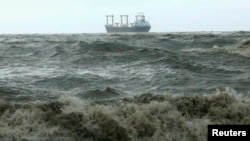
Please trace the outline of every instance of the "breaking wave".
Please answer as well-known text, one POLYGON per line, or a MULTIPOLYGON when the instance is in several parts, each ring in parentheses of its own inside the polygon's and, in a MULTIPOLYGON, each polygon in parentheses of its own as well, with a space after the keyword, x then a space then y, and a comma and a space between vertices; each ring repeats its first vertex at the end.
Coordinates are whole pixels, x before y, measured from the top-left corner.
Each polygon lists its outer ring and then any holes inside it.
POLYGON ((215 44, 216 45, 212 45, 214 46, 210 48, 188 48, 181 50, 184 52, 191 52, 208 53, 213 53, 226 52, 232 54, 237 54, 245 57, 250 58, 250 39, 243 39, 243 40, 236 44, 224 46, 215 44))
POLYGON ((250 58, 250 39, 245 39, 243 40, 239 43, 233 46, 232 46, 225 48, 225 51, 232 54, 237 54, 245 57, 250 58))
MULTIPOLYGON (((207 124, 250 124, 250 100, 248 96, 243 96, 238 94, 233 90, 227 89, 224 91, 218 91, 214 93, 206 95, 185 95, 157 94, 147 93, 135 97, 91 102, 84 102, 75 97, 67 98, 63 98, 54 101, 40 102, 39 101, 24 103, 13 103, 1 100, 0 103, 0 139, 7 140, 26 140, 30 141, 37 140, 62 140, 117 141, 130 141, 134 140, 138 141, 165 140, 178 140, 195 141, 193 140, 205 141, 207 137, 207 124)), ((103 92, 114 91, 108 88, 103 92)))

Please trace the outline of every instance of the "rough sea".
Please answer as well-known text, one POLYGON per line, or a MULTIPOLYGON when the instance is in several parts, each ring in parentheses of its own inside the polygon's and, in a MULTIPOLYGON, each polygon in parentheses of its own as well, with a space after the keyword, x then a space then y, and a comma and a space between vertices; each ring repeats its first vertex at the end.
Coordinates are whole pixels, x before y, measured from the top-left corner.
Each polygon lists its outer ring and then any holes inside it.
POLYGON ((86 34, 4 34, 0 35, 0 140, 13 141, 126 141, 205 141, 207 137, 207 124, 250 124, 250 32, 238 31, 240 32, 178 32, 162 33, 86 34))

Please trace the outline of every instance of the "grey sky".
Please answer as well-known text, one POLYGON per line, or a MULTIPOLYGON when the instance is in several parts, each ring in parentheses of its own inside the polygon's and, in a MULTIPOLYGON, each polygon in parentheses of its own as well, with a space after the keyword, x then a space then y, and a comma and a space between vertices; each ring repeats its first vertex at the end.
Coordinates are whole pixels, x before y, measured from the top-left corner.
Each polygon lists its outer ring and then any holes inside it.
POLYGON ((138 12, 142 12, 145 14, 146 18, 152 25, 151 32, 191 31, 221 31, 244 30, 250 30, 250 17, 249 19, 250 7, 249 0, 125 0, 47 0, 0 0, 0 33, 88 33, 105 32, 104 26, 106 23, 106 14, 114 14, 116 18, 115 21, 119 21, 119 15, 124 14, 130 15, 129 20, 131 22, 135 21, 135 16, 138 12))

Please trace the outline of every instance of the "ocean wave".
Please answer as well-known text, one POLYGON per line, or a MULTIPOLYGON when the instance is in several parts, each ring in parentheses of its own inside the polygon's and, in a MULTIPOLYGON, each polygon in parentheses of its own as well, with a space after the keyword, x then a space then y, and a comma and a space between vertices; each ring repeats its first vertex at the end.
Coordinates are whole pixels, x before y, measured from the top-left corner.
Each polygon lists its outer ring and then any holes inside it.
POLYGON ((153 140, 194 140, 205 141, 207 138, 207 124, 250 124, 250 100, 248 96, 243 96, 230 89, 223 91, 218 91, 215 93, 204 95, 187 95, 179 96, 168 94, 156 94, 148 93, 129 98, 91 102, 86 103, 76 98, 63 98, 55 101, 39 102, 40 101, 19 104, 0 100, 0 139, 4 139, 8 140, 15 139, 15 140, 22 139, 33 141, 34 140, 82 140, 86 139, 90 140, 111 141, 119 140, 123 141, 140 140, 148 141, 153 140))
POLYGON ((149 39, 155 38, 155 34, 153 33, 116 33, 109 35, 113 37, 118 37, 118 39, 132 40, 149 39))
POLYGON ((89 75, 85 77, 76 76, 69 74, 65 74, 67 75, 59 75, 51 77, 48 77, 34 81, 34 84, 43 87, 55 89, 58 88, 63 88, 61 89, 68 90, 77 87, 81 87, 83 85, 92 81, 91 79, 98 77, 99 76, 89 75))
POLYGON ((231 54, 235 54, 249 58, 250 58, 250 39, 243 39, 243 40, 235 44, 227 45, 221 45, 215 44, 209 48, 185 48, 180 51, 186 52, 190 52, 205 53, 221 53, 225 52, 231 54))
POLYGON ((250 58, 250 39, 245 39, 243 40, 239 43, 235 45, 228 47, 224 48, 226 52, 233 54, 237 54, 245 57, 250 58))
POLYGON ((92 90, 90 90, 82 93, 78 93, 76 96, 84 100, 91 101, 104 100, 117 98, 121 97, 125 97, 126 95, 122 92, 113 88, 109 87, 107 87, 103 90, 98 89, 92 90))
POLYGON ((20 102, 29 101, 33 99, 32 92, 31 90, 27 88, 23 88, 15 86, 0 86, 0 95, 1 99, 9 101, 13 101, 20 102))
POLYGON ((237 41, 236 39, 228 38, 228 37, 232 35, 226 35, 213 33, 203 32, 185 32, 181 33, 174 33, 160 34, 162 35, 158 36, 158 40, 161 42, 166 42, 164 43, 171 42, 176 44, 193 45, 202 45, 204 48, 204 45, 208 46, 212 44, 223 45, 227 45, 236 43, 237 41))
POLYGON ((210 64, 210 62, 196 62, 196 60, 192 60, 192 58, 187 57, 183 55, 184 56, 179 55, 177 56, 170 56, 165 58, 164 61, 169 63, 168 64, 172 67, 171 68, 177 69, 186 70, 190 72, 199 73, 197 74, 204 73, 211 74, 224 72, 225 73, 241 73, 242 71, 238 69, 232 69, 227 67, 221 66, 215 66, 210 64))
POLYGON ((125 44, 119 43, 106 42, 100 41, 95 41, 90 43, 84 42, 80 41, 82 42, 80 42, 77 44, 81 47, 80 49, 86 50, 86 48, 89 52, 89 50, 92 51, 109 52, 117 52, 126 51, 130 49, 131 49, 131 47, 125 44))
POLYGON ((206 53, 216 53, 217 52, 216 48, 217 49, 220 47, 218 45, 214 45, 213 48, 186 48, 181 50, 181 51, 186 52, 191 52, 206 53))

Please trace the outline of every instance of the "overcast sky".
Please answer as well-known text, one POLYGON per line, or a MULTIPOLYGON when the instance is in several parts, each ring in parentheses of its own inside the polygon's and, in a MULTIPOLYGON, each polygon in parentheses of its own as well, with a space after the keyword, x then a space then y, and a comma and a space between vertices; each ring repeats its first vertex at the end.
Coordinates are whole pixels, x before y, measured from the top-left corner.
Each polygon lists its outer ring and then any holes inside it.
POLYGON ((150 31, 155 32, 189 31, 224 31, 245 30, 250 31, 250 0, 0 0, 0 33, 104 33, 105 31, 104 25, 106 24, 106 14, 114 14, 116 22, 120 21, 119 15, 124 14, 129 14, 129 22, 133 22, 135 19, 135 15, 139 12, 143 12, 150 23, 152 27, 150 31))

